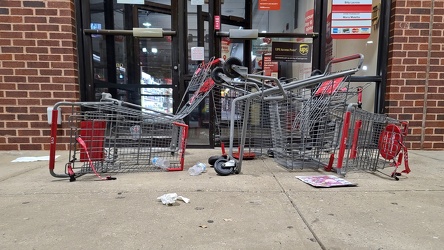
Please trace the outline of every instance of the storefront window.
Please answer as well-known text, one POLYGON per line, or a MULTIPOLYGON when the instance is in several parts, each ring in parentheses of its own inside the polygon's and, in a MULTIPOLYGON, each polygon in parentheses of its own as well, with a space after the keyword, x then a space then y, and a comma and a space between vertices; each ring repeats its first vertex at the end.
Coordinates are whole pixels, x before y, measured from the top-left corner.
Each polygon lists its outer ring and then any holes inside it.
POLYGON ((313 33, 313 26, 314 0, 300 1, 280 1, 280 6, 279 10, 261 10, 259 6, 258 0, 254 0, 253 6, 257 6, 253 10, 253 19, 252 28, 256 29, 260 32, 262 37, 252 41, 252 56, 255 60, 254 65, 254 72, 262 71, 261 73, 268 76, 283 77, 289 79, 302 79, 308 77, 312 69, 312 62, 307 63, 286 61, 271 61, 272 42, 292 42, 313 44, 313 38, 270 38, 266 37, 266 33, 298 33, 300 34, 313 33))
POLYGON ((172 89, 170 88, 142 88, 141 91, 141 106, 154 110, 166 113, 172 114, 173 112, 173 106, 172 89))
MULTIPOLYGON (((361 70, 354 75, 359 76, 375 76, 377 75, 379 36, 379 28, 380 24, 379 19, 380 13, 379 15, 381 0, 372 0, 372 7, 373 11, 370 16, 371 18, 370 37, 363 39, 355 39, 351 38, 343 39, 331 39, 329 31, 327 29, 327 38, 326 51, 332 54, 325 59, 327 60, 333 57, 336 58, 342 57, 353 54, 359 53, 364 55, 364 62, 361 70)), ((364 98, 363 103, 363 107, 365 110, 372 111, 374 110, 374 104, 376 88, 376 82, 370 83, 361 82, 352 84, 356 86, 365 86, 363 93, 364 98)), ((332 6, 333 0, 328 0, 328 15, 327 20, 331 25, 332 13, 332 6)), ((346 68, 354 67, 355 63, 351 62, 349 63, 343 63, 337 67, 346 68)), ((354 29, 358 30, 358 28, 345 28, 350 33, 354 32, 354 29)), ((331 70, 338 70, 341 68, 338 68, 334 65, 331 70)))
MULTIPOLYGON (((203 22, 204 27, 200 35, 203 37, 199 37, 199 31, 198 33, 200 23, 199 22, 198 15, 201 13, 198 13, 198 5, 192 5, 191 2, 188 2, 188 9, 187 21, 188 31, 187 35, 188 53, 187 52, 188 60, 188 74, 192 75, 194 73, 198 66, 202 61, 200 60, 193 60, 191 53, 193 47, 197 47, 204 46, 204 61, 208 61, 209 57, 209 46, 208 42, 209 38, 209 33, 208 22, 203 22), (200 38, 203 42, 203 44, 198 44, 200 38)), ((199 17, 203 19, 203 16, 199 17)), ((207 4, 203 6, 208 6, 207 4)))
POLYGON ((225 16, 231 16, 237 18, 245 18, 245 0, 221 0, 221 14, 225 16))
MULTIPOLYGON (((364 76, 365 75, 375 75, 376 71, 378 51, 379 31, 379 23, 378 19, 379 8, 381 1, 379 0, 373 0, 372 3, 374 11, 373 15, 375 18, 372 22, 372 27, 370 27, 370 36, 365 39, 331 39, 331 44, 328 43, 327 46, 331 47, 333 57, 341 57, 352 54, 359 53, 364 55, 365 59, 362 71, 358 72, 357 76, 358 75, 364 76)), ((329 0, 328 9, 328 22, 331 22, 331 12, 332 0, 329 0)), ((350 28, 350 32, 352 32, 352 28, 350 28)))
MULTIPOLYGON (((93 64, 94 72, 94 80, 107 81, 107 66, 106 61, 107 63, 106 42, 105 37, 101 35, 91 35, 92 41, 93 64)), ((99 30, 101 29, 105 29, 105 21, 104 4, 92 3, 90 4, 91 12, 91 18, 90 29, 95 29, 99 30)))

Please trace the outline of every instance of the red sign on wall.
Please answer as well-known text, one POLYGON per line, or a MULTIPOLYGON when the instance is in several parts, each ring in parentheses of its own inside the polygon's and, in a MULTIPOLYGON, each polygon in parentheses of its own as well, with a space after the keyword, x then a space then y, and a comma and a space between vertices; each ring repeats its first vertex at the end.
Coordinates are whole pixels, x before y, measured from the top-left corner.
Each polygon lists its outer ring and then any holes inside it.
POLYGON ((216 30, 220 30, 221 27, 220 16, 216 15, 215 17, 214 15, 214 29, 216 30))
POLYGON ((274 61, 271 60, 271 54, 264 54, 262 60, 262 66, 264 73, 265 76, 271 76, 278 77, 278 62, 274 61))
POLYGON ((314 15, 314 9, 309 9, 311 10, 306 11, 305 16, 305 33, 310 34, 308 33, 313 33, 314 15))
POLYGON ((351 1, 347 0, 333 0, 332 5, 331 37, 334 39, 365 39, 369 37, 371 32, 372 0, 355 0, 351 1))
POLYGON ((259 0, 258 7, 259 10, 280 10, 281 2, 281 0, 259 0))

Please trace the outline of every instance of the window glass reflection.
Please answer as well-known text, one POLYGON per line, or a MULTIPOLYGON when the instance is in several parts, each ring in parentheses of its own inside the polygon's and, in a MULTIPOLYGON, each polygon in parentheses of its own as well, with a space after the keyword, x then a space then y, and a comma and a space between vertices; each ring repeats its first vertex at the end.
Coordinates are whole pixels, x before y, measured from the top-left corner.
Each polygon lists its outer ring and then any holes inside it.
POLYGON ((173 107, 172 88, 141 88, 141 106, 147 108, 154 110, 171 114, 173 113, 173 107))

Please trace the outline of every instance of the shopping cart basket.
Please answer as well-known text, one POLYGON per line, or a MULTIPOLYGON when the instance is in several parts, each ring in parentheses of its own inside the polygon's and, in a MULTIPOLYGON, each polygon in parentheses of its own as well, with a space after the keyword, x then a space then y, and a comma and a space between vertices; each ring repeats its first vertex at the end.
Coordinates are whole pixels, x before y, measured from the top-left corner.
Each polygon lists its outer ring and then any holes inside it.
POLYGON ((214 87, 215 83, 211 77, 212 69, 221 62, 221 58, 216 58, 212 57, 208 62, 201 63, 195 71, 188 85, 184 95, 179 105, 179 110, 176 114, 176 117, 182 119, 189 115, 201 102, 202 100, 206 98, 214 87), (190 98, 186 98, 189 92, 193 93, 190 98))
MULTIPOLYGON (((237 79, 233 79, 225 75, 222 67, 218 67, 213 70, 212 75, 217 84, 213 90, 212 95, 214 104, 216 140, 220 143, 222 150, 222 157, 226 158, 225 145, 229 145, 230 133, 230 124, 234 123, 234 129, 233 138, 234 144, 239 145, 241 136, 241 129, 243 122, 242 118, 245 111, 245 102, 232 102, 235 98, 255 92, 259 92, 271 87, 261 82, 254 82, 237 79), (234 110, 235 115, 231 120, 231 110, 234 110)), ((269 121, 269 115, 268 108, 261 99, 255 99, 251 105, 250 104, 248 127, 246 131, 246 142, 244 146, 246 149, 242 155, 242 159, 253 159, 267 153, 272 146, 271 137, 271 131, 269 121)), ((210 165, 214 165, 215 161, 221 156, 211 156, 208 161, 210 165)), ((233 157, 237 159, 240 157, 239 152, 233 152, 233 157)), ((232 62, 233 58, 229 58, 227 63, 232 62)))
POLYGON ((391 118, 384 114, 376 114, 363 110, 356 104, 349 104, 346 112, 344 115, 344 125, 342 130, 339 149, 335 153, 336 165, 330 164, 326 167, 326 170, 334 170, 343 175, 350 170, 356 170, 376 171, 390 167, 394 168, 390 176, 397 180, 401 173, 409 174, 410 170, 408 163, 408 152, 405 143, 406 137, 408 133, 408 121, 401 121, 391 118), (404 170, 398 173, 398 167, 402 165, 404 161, 404 170))
POLYGON ((163 170, 174 171, 183 170, 185 149, 188 130, 188 126, 172 115, 116 100, 111 98, 110 94, 103 93, 101 102, 60 102, 55 104, 52 113, 50 157, 49 169, 53 177, 70 177, 73 181, 77 176, 94 172, 100 179, 110 179, 110 177, 102 178, 99 173, 109 173, 139 171, 156 171, 163 170), (54 170, 58 131, 57 123, 58 107, 66 109, 71 109, 64 129, 69 136, 69 161, 65 166, 65 174, 56 174, 54 170), (156 166, 155 161, 160 159, 168 165, 156 166))
MULTIPOLYGON (((229 75, 251 80, 253 79, 270 81, 276 86, 262 91, 248 94, 234 99, 232 105, 241 101, 245 102, 244 114, 242 122, 241 140, 239 152, 241 156, 244 150, 246 130, 248 126, 248 119, 250 107, 252 100, 261 99, 269 103, 274 159, 280 164, 290 169, 308 167, 319 167, 326 163, 321 162, 330 160, 330 153, 327 153, 333 145, 335 136, 337 139, 342 115, 345 110, 345 104, 349 97, 355 93, 351 92, 348 85, 350 76, 359 70, 363 62, 363 57, 360 53, 348 57, 333 59, 327 66, 323 74, 285 84, 276 78, 248 74, 241 65, 227 65, 229 59, 224 65, 224 72, 229 75), (331 65, 352 60, 359 60, 355 68, 335 72, 331 72, 331 65)), ((217 160, 214 165, 216 172, 221 175, 227 175, 241 172, 242 159, 237 160, 232 158, 233 148, 233 141, 234 123, 230 123, 230 146, 228 158, 217 160)), ((234 120, 235 114, 232 109, 230 121, 234 120)))

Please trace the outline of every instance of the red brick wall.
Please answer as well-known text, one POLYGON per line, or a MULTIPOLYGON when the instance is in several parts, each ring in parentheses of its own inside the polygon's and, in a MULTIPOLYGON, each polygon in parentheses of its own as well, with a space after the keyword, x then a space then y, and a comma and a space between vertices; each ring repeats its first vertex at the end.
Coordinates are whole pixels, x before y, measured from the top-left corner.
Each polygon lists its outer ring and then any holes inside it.
MULTIPOLYGON (((79 101, 79 90, 77 82, 77 58, 75 28, 74 0, 21 1, 9 0, 0 0, 0 150, 38 150, 49 149, 49 127, 46 114, 47 107, 60 100, 73 101, 79 101)), ((66 144, 61 144, 58 149, 66 149, 66 144)))
POLYGON ((386 110, 390 115, 399 119, 405 119, 410 121, 409 147, 415 149, 444 149, 444 81, 444 33, 444 1, 440 0, 417 1, 413 0, 392 0, 389 54, 389 71, 386 93, 386 110))

